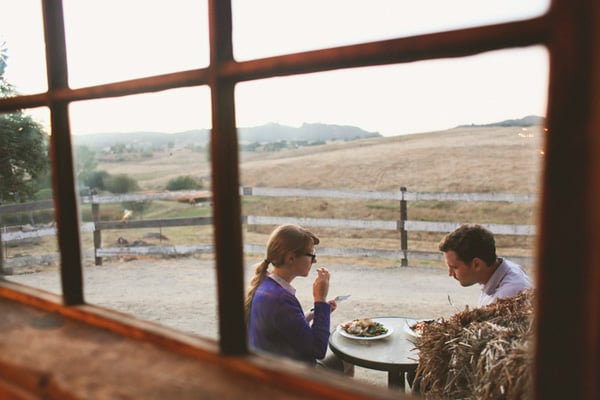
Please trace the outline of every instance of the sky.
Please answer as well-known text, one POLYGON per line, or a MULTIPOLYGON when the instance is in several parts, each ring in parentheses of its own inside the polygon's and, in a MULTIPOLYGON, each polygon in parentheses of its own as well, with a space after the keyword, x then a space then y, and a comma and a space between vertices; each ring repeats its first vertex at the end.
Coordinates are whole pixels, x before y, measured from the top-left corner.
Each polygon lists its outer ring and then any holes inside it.
MULTIPOLYGON (((548 70, 547 52, 542 46, 492 52, 459 59, 438 60, 310 74, 239 83, 236 87, 236 117, 238 126, 246 127, 272 123, 295 126, 305 123, 323 123, 355 126, 387 136, 446 129, 465 124, 482 124, 546 113, 548 70)), ((316 49, 534 17, 543 13, 548 6, 548 0, 376 0, 368 2, 361 0, 232 0, 234 57, 239 61, 316 49)), ((205 1, 187 0, 64 0, 69 83, 74 88, 208 66, 208 26, 205 1)), ((210 127, 210 92, 206 86, 110 99, 71 103, 71 127, 74 134, 136 131, 177 132, 210 127)), ((46 91, 41 0, 0 0, 0 43, 5 42, 10 56, 5 77, 22 95, 46 91)), ((27 110, 43 124, 48 125, 47 109, 27 110)))

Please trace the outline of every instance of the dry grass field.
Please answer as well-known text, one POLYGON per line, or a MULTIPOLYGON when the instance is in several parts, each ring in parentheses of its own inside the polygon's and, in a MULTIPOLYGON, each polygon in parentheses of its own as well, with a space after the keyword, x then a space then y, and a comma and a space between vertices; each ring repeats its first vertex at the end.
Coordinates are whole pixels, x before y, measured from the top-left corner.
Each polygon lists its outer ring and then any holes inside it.
MULTIPOLYGON (((482 128, 457 128, 444 131, 334 143, 285 151, 264 153, 242 153, 241 158, 241 183, 245 186, 358 189, 379 191, 396 190, 401 186, 407 187, 409 191, 537 193, 539 185, 540 152, 543 141, 543 130, 539 127, 486 127, 482 128)), ((193 152, 185 147, 170 152, 158 153, 152 158, 134 162, 103 163, 97 167, 112 174, 125 173, 138 180, 143 190, 163 190, 169 179, 182 175, 205 177, 211 175, 205 152, 193 152)))
MULTIPOLYGON (((540 171, 543 155, 543 128, 537 126, 528 128, 514 127, 481 127, 457 128, 443 131, 333 143, 277 152, 242 154, 240 172, 242 186, 258 187, 344 189, 379 191, 394 191, 403 186, 410 192, 485 192, 535 194, 540 191, 540 171)), ((243 215, 255 215, 394 220, 399 218, 398 202, 326 199, 243 197, 243 215)), ((411 220, 513 224, 535 224, 536 204, 472 203, 414 201, 408 203, 408 215, 411 220)), ((155 154, 152 159, 135 162, 105 163, 97 167, 112 174, 125 173, 137 180, 143 190, 163 190, 169 179, 183 175, 190 175, 205 179, 210 176, 210 167, 204 152, 194 152, 185 148, 176 148, 169 152, 155 154)), ((399 245, 398 233, 358 230, 319 229, 324 245, 397 249, 399 245)), ((501 237, 498 244, 508 255, 530 256, 534 238, 524 237, 501 237)), ((409 250, 434 251, 441 235, 415 232, 409 235, 409 250)), ((272 226, 262 226, 245 233, 247 243, 263 244, 272 226)), ((189 238, 199 239, 197 230, 191 235, 184 229, 173 229, 171 235, 185 241, 189 238)), ((210 230, 200 234, 200 240, 209 240, 210 230)))
POLYGON ((543 133, 540 127, 523 128, 517 127, 492 127, 488 128, 458 128, 445 131, 364 140, 310 147, 282 153, 257 154, 244 158, 241 171, 243 186, 322 188, 339 188, 382 191, 397 190, 401 185, 414 192, 479 192, 534 193, 538 192, 541 142, 543 133))

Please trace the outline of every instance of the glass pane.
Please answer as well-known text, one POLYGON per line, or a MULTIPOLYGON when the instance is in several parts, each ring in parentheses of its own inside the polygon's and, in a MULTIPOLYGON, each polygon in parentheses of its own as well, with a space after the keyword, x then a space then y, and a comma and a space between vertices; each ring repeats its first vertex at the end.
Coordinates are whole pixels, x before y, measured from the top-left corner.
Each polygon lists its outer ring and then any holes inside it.
MULTIPOLYGON (((204 87, 113 99, 81 102, 71 104, 75 169, 80 200, 80 221, 84 271, 85 298, 88 303, 118 310, 146 320, 155 321, 174 328, 212 338, 218 338, 215 271, 210 185, 209 146, 210 112, 208 88, 204 87)), ((42 272, 18 276, 17 281, 60 292, 57 276, 42 272)))
POLYGON ((82 196, 81 220, 83 226, 96 224, 96 231, 82 232, 83 247, 91 251, 92 257, 86 258, 85 295, 89 303, 108 307, 185 331, 217 339, 215 264, 214 260, 210 196, 209 136, 210 122, 209 89, 202 88, 180 89, 160 93, 75 103, 71 107, 77 180, 82 196))
POLYGON ((140 132, 157 132, 173 134, 198 129, 210 129, 211 125, 210 104, 210 93, 207 86, 189 88, 175 89, 141 95, 134 95, 100 100, 84 101, 71 104, 71 129, 76 142, 81 135, 104 133, 140 132))
POLYGON ((28 285, 61 294, 59 274, 59 261, 53 200, 52 181, 48 154, 49 130, 44 121, 49 119, 48 110, 44 108, 27 110, 9 114, 0 114, 0 191, 1 258, 3 271, 11 281, 23 282, 25 278, 28 285))
MULTIPOLYGON (((20 1, 0 0, 0 9, 2 9, 2 22, 0 26, 0 57, 5 56, 6 68, 3 78, 14 87, 16 94, 29 94, 43 92, 47 89, 45 61, 45 50, 41 6, 41 2, 36 0, 26 0, 20 1)), ((4 74, 0 71, 0 76, 4 74)))
POLYGON ((360 68, 240 83, 236 88, 236 113, 238 126, 247 127, 273 123, 298 127, 305 123, 324 123, 359 127, 368 132, 391 136, 452 128, 464 124, 483 124, 506 119, 519 118, 530 114, 545 115, 548 70, 546 50, 539 46, 522 50, 508 50, 492 52, 462 59, 441 60, 368 68, 360 68))
MULTIPOLYGON (((245 227, 247 282, 255 275, 252 266, 264 259, 268 236, 277 224, 300 223, 319 236, 322 242, 316 247, 317 261, 306 278, 297 276, 292 283, 305 312, 313 307, 312 287, 317 267, 327 266, 331 273, 329 297, 351 294, 332 314, 332 326, 357 318, 393 315, 420 318, 449 317, 467 306, 478 306, 480 286, 463 287, 450 277, 438 244, 449 228, 464 222, 489 225, 496 236, 497 254, 523 266, 530 277, 534 278, 535 233, 545 132, 544 127, 548 85, 548 58, 545 48, 533 48, 499 51, 461 59, 429 61, 411 64, 348 70, 243 83, 236 86, 236 110, 241 150, 241 184, 247 188, 242 199, 243 215, 253 222, 245 227), (397 227, 401 218, 400 187, 406 187, 407 220, 414 223, 407 230, 407 268, 403 268, 402 234, 397 227), (508 194, 507 201, 479 201, 472 195, 508 194), (529 228, 527 234, 507 234, 504 226, 529 228), (378 198, 359 197, 363 193, 395 196, 378 198), (445 200, 444 197, 464 194, 460 200, 445 200), (299 188, 307 191, 319 189, 322 193, 298 193, 299 188), (375 224, 356 228, 356 222, 375 224)), ((356 378, 386 386, 388 377, 382 372, 357 369, 356 378)))
POLYGON ((490 1, 468 0, 427 0, 423 1, 391 0, 372 2, 353 0, 320 1, 316 0, 300 1, 259 0, 255 1, 234 0, 232 4, 233 18, 233 41, 235 58, 243 60, 352 44, 362 42, 388 39, 530 18, 543 14, 549 6, 549 0, 494 0, 490 1))
POLYGON ((70 0, 64 2, 65 22, 70 86, 77 87, 130 79, 203 67, 208 65, 208 29, 206 1, 181 0, 166 2, 149 2, 141 0, 123 1, 116 0, 88 1, 84 2, 70 0))

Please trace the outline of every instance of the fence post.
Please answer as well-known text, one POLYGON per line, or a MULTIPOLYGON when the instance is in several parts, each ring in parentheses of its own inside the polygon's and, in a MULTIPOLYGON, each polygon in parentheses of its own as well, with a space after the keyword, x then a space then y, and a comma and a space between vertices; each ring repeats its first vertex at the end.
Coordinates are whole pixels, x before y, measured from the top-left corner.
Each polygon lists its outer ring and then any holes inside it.
POLYGON ((401 262, 401 267, 407 267, 408 265, 407 253, 408 249, 407 242, 407 232, 405 228, 405 222, 407 219, 407 203, 404 197, 404 193, 407 191, 406 187, 401 187, 400 189, 402 194, 400 204, 400 222, 401 244, 401 248, 403 255, 401 262))
MULTIPOLYGON (((251 225, 247 223, 247 217, 242 216, 242 222, 243 226, 245 223, 246 227, 246 231, 249 232, 256 232, 257 230, 257 226, 255 225, 251 225)), ((253 196, 253 188, 251 187, 242 187, 242 192, 241 196, 253 196)))
POLYGON ((92 218, 94 223, 93 238, 94 246, 94 250, 95 266, 102 266, 102 257, 96 256, 96 251, 102 247, 101 231, 97 227, 97 223, 100 219, 100 215, 99 204, 92 201, 92 218))

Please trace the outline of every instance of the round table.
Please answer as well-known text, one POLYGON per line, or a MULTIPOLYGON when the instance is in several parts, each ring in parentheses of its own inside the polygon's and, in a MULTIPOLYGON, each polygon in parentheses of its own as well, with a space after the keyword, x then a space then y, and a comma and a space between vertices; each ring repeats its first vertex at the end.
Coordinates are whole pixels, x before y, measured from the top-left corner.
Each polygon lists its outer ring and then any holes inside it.
POLYGON ((407 326, 422 318, 414 318, 389 316, 387 317, 372 317, 386 327, 393 330, 390 336, 384 338, 367 340, 358 338, 349 338, 341 334, 337 326, 330 336, 329 346, 333 353, 345 361, 361 367, 388 372, 388 386, 401 388, 405 388, 405 379, 408 375, 409 383, 412 383, 418 363, 418 353, 414 344, 410 339, 414 338, 406 330, 407 326))

